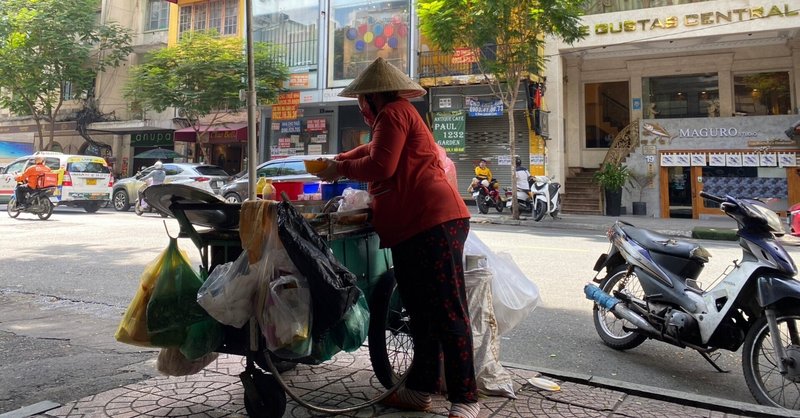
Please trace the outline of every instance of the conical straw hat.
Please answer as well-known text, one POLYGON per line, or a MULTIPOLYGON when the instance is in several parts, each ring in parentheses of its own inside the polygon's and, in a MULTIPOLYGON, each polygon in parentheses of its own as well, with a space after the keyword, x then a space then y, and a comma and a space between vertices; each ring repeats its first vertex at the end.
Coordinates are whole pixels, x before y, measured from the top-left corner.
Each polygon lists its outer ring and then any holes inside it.
POLYGON ((356 97, 360 94, 397 91, 401 97, 408 98, 418 97, 426 94, 426 90, 393 65, 382 58, 383 57, 379 57, 365 69, 342 91, 338 95, 344 97, 356 97))

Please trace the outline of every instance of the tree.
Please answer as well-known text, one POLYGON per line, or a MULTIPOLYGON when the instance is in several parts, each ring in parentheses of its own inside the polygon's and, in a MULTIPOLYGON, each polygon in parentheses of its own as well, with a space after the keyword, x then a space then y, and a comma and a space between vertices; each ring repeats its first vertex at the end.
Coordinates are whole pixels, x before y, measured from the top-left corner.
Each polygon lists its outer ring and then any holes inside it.
MULTIPOLYGON (((170 107, 180 109, 191 123, 205 160, 209 162, 208 147, 208 132, 212 125, 220 120, 225 114, 239 111, 246 105, 240 98, 239 91, 247 89, 247 72, 244 40, 234 37, 221 37, 214 31, 186 33, 176 46, 162 49, 149 54, 145 63, 133 69, 125 93, 135 104, 161 112, 170 107), (202 127, 199 123, 200 118, 211 116, 202 127)), ((260 42, 253 45, 255 66, 257 96, 262 103, 274 101, 288 75, 288 71, 280 59, 279 51, 269 43, 260 42)))
MULTIPOLYGON (((542 53, 546 36, 557 37, 570 44, 585 37, 580 20, 585 0, 418 0, 418 11, 421 33, 445 52, 451 52, 458 47, 471 48, 478 58, 478 66, 486 83, 508 111, 510 155, 513 162, 516 154, 514 117, 513 111, 522 82, 527 76, 541 74, 546 60, 542 53)), ((519 205, 515 198, 512 205, 512 217, 519 220, 519 205)), ((516 171, 512 163, 512 196, 516 196, 516 171)))
POLYGON ((39 136, 38 150, 49 149, 53 144, 56 119, 64 101, 76 98, 89 98, 93 96, 93 85, 97 73, 119 66, 132 53, 130 32, 116 23, 101 25, 97 23, 97 13, 101 0, 1 0, 0 5, 0 105, 19 115, 31 115, 36 123, 39 136), (48 143, 44 144, 44 123, 48 124, 48 143))

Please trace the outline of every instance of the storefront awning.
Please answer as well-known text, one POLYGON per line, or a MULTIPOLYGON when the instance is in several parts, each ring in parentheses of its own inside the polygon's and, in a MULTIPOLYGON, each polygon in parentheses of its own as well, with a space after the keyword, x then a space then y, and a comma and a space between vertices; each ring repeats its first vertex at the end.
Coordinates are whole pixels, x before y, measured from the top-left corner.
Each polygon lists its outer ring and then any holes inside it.
MULTIPOLYGON (((226 123, 228 124, 210 125, 201 125, 197 126, 199 133, 207 132, 210 144, 221 144, 230 143, 247 142, 247 123, 226 123)), ((174 141, 196 142, 197 134, 194 127, 190 127, 174 131, 174 141)))

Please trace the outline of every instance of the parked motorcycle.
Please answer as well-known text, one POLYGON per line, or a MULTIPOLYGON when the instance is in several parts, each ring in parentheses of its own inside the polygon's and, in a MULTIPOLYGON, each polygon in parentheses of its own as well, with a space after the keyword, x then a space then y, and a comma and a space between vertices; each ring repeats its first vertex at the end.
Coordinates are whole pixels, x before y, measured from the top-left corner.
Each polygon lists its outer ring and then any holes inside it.
MULTIPOLYGON (((532 213, 535 222, 540 221, 546 214, 550 214, 554 219, 558 219, 558 215, 561 207, 561 198, 560 193, 561 185, 547 176, 530 176, 528 182, 530 190, 517 189, 517 199, 520 212, 525 212, 532 213)), ((512 192, 510 188, 506 188, 507 207, 511 208, 511 198, 512 192)))
POLYGON ((734 262, 706 291, 698 285, 698 278, 711 253, 696 243, 680 240, 618 221, 607 231, 611 246, 609 253, 600 256, 593 269, 598 272, 593 280, 600 285, 589 283, 583 288, 587 297, 595 302, 593 318, 596 330, 605 344, 617 350, 633 349, 649 338, 669 343, 679 347, 694 349, 718 371, 723 372, 710 355, 720 349, 735 351, 742 347, 742 367, 748 388, 760 404, 795 409, 800 408, 800 282, 795 279, 797 269, 792 259, 775 237, 784 233, 779 217, 761 201, 728 196, 720 197, 701 192, 701 197, 719 204, 722 211, 737 222, 739 241, 743 254, 742 259, 734 262), (599 275, 605 267, 606 276, 600 280, 599 275))
POLYGON ((506 204, 500 193, 500 184, 495 180, 484 180, 473 182, 472 187, 472 194, 480 213, 484 214, 488 213, 490 207, 494 207, 498 212, 502 212, 506 204))
POLYGON ((26 200, 27 204, 23 207, 19 207, 16 196, 12 195, 10 200, 7 204, 7 213, 12 218, 18 217, 20 213, 29 213, 36 214, 42 220, 46 220, 52 215, 54 208, 54 204, 49 200, 55 187, 46 187, 32 190, 26 194, 26 200))

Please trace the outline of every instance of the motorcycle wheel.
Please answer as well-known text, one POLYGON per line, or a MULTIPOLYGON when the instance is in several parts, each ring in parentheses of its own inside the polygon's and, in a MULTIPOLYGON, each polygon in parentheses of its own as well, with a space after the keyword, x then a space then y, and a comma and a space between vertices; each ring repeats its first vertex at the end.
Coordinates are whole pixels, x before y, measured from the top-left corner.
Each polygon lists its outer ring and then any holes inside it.
POLYGON ((761 316, 750 329, 746 337, 742 353, 742 360, 743 372, 748 388, 754 397, 760 404, 790 409, 797 409, 800 405, 800 336, 798 332, 800 328, 800 309, 796 308, 787 312, 778 312, 776 316, 779 330, 781 343, 788 358, 786 365, 788 374, 784 375, 779 373, 772 339, 765 315, 761 316))
POLYGON ((496 201, 495 202, 495 209, 498 211, 496 212, 502 213, 504 209, 506 204, 503 200, 498 197, 496 201))
POLYGON ((544 216, 546 212, 546 205, 544 201, 540 200, 535 200, 533 204, 533 211, 534 221, 539 222, 544 216))
POLYGON ((12 218, 15 218, 19 216, 20 212, 19 208, 18 210, 16 198, 12 196, 8 203, 7 204, 7 211, 8 215, 12 218))
POLYGON ((553 219, 558 219, 558 216, 560 212, 561 204, 561 197, 560 194, 557 198, 557 205, 556 203, 557 208, 552 212, 550 214, 553 219))
POLYGON ((37 203, 38 208, 37 215, 41 220, 47 220, 52 214, 54 208, 52 202, 48 199, 44 198, 39 200, 37 203))
POLYGON ((489 210, 488 206, 486 202, 485 197, 481 196, 479 196, 476 200, 476 202, 478 209, 481 214, 487 214, 489 210))
POLYGON ((137 200, 134 206, 134 213, 135 211, 136 215, 141 216, 144 212, 143 208, 142 208, 139 200, 137 200))
MULTIPOLYGON (((597 333, 606 345, 617 350, 625 350, 637 347, 648 338, 644 335, 628 331, 623 328, 636 328, 633 324, 625 320, 617 318, 613 313, 600 307, 595 303, 593 309, 593 315, 594 323, 597 333)), ((599 287, 605 292, 613 296, 613 291, 628 293, 633 297, 642 300, 644 296, 644 292, 638 278, 634 273, 626 277, 628 265, 624 264, 611 270, 601 282, 599 287)))

